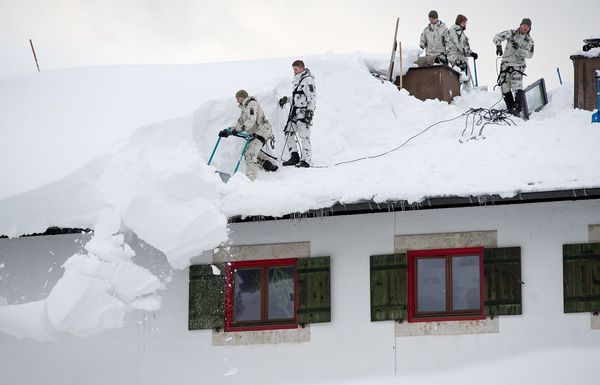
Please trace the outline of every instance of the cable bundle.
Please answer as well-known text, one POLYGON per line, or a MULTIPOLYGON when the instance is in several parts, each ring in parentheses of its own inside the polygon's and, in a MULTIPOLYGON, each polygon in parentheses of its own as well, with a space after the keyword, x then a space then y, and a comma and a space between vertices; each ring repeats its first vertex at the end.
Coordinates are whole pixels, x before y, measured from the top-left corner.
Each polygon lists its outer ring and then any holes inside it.
POLYGON ((483 131, 486 126, 490 124, 497 125, 516 126, 516 124, 513 120, 511 115, 506 110, 479 108, 471 108, 463 114, 466 116, 465 121, 465 127, 462 132, 459 140, 460 144, 470 140, 484 139, 483 135, 483 131), (471 128, 469 136, 466 140, 465 135, 469 127, 469 122, 471 128), (477 135, 474 135, 475 130, 479 127, 477 135))

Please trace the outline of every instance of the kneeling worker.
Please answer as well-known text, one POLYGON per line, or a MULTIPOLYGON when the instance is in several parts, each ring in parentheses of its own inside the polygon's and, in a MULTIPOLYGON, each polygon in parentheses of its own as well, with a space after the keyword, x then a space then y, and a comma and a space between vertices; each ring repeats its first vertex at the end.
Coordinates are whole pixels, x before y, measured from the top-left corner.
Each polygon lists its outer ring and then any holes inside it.
POLYGON ((246 165, 246 176, 251 180, 255 180, 257 176, 258 168, 261 167, 267 171, 276 171, 279 167, 269 161, 267 156, 261 152, 262 148, 273 135, 271 126, 257 100, 253 97, 249 96, 245 90, 239 90, 235 96, 238 105, 241 109, 241 113, 235 126, 219 132, 219 136, 224 137, 231 135, 235 135, 239 132, 244 131, 252 137, 248 145, 244 156, 246 165))

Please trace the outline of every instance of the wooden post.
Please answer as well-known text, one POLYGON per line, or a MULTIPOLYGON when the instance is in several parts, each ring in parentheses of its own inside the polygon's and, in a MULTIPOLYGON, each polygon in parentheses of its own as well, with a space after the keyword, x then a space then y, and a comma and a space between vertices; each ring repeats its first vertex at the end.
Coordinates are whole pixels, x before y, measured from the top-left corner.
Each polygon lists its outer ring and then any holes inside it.
POLYGON ((403 88, 403 64, 402 49, 401 40, 399 43, 398 41, 399 61, 399 81, 398 88, 401 89, 403 88))
POLYGON ((31 39, 29 39, 30 45, 32 50, 36 65, 38 72, 40 72, 40 70, 37 57, 34 49, 33 44, 31 39))
POLYGON ((398 16, 396 23, 392 50, 390 63, 388 73, 388 80, 394 82, 394 79, 392 79, 393 74, 394 60, 395 53, 397 46, 397 35, 399 23, 399 18, 398 16))

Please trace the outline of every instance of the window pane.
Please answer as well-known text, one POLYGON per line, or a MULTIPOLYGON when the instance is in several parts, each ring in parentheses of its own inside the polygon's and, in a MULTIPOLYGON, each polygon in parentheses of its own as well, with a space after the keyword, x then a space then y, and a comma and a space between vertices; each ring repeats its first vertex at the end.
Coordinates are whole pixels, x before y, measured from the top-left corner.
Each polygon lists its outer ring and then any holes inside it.
POLYGON ((290 319, 294 318, 294 267, 274 267, 269 269, 268 311, 268 319, 290 319))
POLYGON ((452 298, 454 310, 469 310, 480 309, 480 256, 456 256, 452 258, 452 298))
POLYGON ((446 287, 445 264, 445 259, 439 258, 417 258, 417 312, 423 312, 446 311, 446 287))
POLYGON ((235 287, 234 312, 234 321, 241 321, 260 320, 260 305, 261 301, 260 278, 260 269, 236 269, 235 274, 234 283, 235 287))

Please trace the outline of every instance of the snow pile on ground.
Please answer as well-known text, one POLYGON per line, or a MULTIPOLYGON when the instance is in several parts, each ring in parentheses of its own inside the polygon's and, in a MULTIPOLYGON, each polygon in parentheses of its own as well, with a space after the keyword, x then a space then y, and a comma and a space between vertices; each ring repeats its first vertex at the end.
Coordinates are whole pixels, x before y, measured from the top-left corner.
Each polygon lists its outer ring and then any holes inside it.
MULTIPOLYGON (((196 110, 188 116, 143 126, 121 148, 87 163, 82 169, 47 186, 0 201, 0 233, 12 236, 43 231, 50 226, 103 228, 102 222, 113 224, 87 244, 88 256, 76 255, 65 265, 66 273, 45 302, 3 307, 0 316, 0 329, 10 334, 35 338, 63 331, 85 336, 121 324, 124 312, 136 308, 154 309, 160 304, 154 293, 162 285, 156 277, 132 264, 130 252, 118 234, 121 225, 135 233, 146 242, 165 253, 173 268, 186 268, 191 258, 217 246, 227 239, 227 218, 236 215, 282 215, 363 200, 378 202, 403 199, 414 203, 431 196, 497 194, 511 197, 521 191, 541 191, 599 186, 600 176, 590 164, 600 163, 600 154, 594 145, 600 141, 600 131, 590 123, 590 113, 572 109, 572 87, 566 86, 552 92, 550 105, 526 122, 514 117, 511 125, 478 125, 478 119, 468 109, 502 105, 500 92, 470 91, 450 104, 433 100, 421 101, 370 74, 388 61, 383 56, 357 55, 326 55, 306 60, 316 79, 318 98, 312 136, 314 169, 281 168, 275 173, 260 173, 257 182, 250 182, 241 171, 223 185, 214 170, 231 172, 239 158, 242 142, 235 137, 222 140, 213 165, 206 165, 220 130, 234 124, 239 113, 233 98, 236 88, 244 88, 257 97, 273 125, 277 143, 274 153, 279 156, 285 144, 282 131, 288 112, 277 105, 278 98, 291 92, 290 60, 274 61, 260 69, 253 63, 240 63, 235 72, 231 67, 193 66, 199 72, 209 71, 212 78, 224 78, 236 72, 245 79, 225 97, 196 103, 196 110), (25 312, 33 312, 40 323, 28 333, 18 328, 17 319, 25 312), (255 81, 262 78, 261 86, 247 87, 255 81), (272 71, 275 62, 283 69, 272 71)), ((88 103, 87 95, 72 95, 83 108, 71 117, 77 119, 102 105, 88 103)), ((127 104, 136 95, 115 90, 112 101, 127 104)), ((25 97, 5 100, 9 109, 22 110, 25 97)), ((78 139, 67 130, 66 137, 57 132, 55 142, 78 139)), ((405 50, 405 64, 417 51, 405 50)), ((215 81, 205 83, 207 94, 215 81)), ((215 96, 223 92, 220 84, 216 86, 215 96)), ((32 121, 26 124, 37 126, 42 122, 32 121)))
POLYGON ((122 327, 126 313, 136 309, 147 311, 154 311, 160 309, 160 297, 155 293, 164 287, 159 278, 146 269, 134 263, 131 258, 136 255, 124 241, 123 234, 117 234, 121 225, 120 218, 115 211, 106 211, 101 214, 94 232, 94 236, 86 245, 87 254, 75 254, 64 263, 64 275, 53 288, 45 300, 15 305, 0 307, 0 329, 19 338, 27 337, 42 341, 57 339, 61 333, 68 333, 82 338, 107 329, 122 327))

